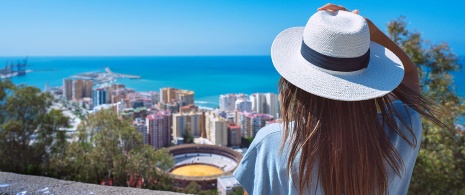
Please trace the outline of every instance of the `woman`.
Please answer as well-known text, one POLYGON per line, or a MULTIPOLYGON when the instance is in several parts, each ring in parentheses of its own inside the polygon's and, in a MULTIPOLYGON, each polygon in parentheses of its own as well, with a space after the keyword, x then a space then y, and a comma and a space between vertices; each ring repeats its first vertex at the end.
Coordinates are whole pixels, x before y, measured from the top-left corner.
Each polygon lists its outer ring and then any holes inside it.
POLYGON ((420 91, 416 67, 407 55, 369 20, 358 15, 358 11, 348 12, 344 7, 328 4, 319 9, 309 20, 306 26, 287 29, 279 34, 273 42, 271 54, 274 66, 282 77, 279 83, 279 99, 283 123, 266 126, 258 132, 254 140, 234 174, 237 179, 248 193, 256 194, 406 194, 419 148, 421 137, 421 126, 420 115, 444 127, 431 113, 433 110, 429 101, 420 95, 420 91))

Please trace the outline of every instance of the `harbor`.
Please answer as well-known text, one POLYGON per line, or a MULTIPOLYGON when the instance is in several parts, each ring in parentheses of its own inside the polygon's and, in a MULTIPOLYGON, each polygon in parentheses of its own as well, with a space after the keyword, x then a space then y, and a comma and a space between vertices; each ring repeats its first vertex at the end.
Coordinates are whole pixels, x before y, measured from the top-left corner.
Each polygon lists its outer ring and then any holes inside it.
POLYGON ((5 68, 1 69, 0 70, 0 77, 1 79, 14 77, 15 76, 22 76, 26 74, 28 72, 30 72, 30 70, 26 70, 25 68, 27 67, 27 62, 28 58, 27 57, 21 61, 19 60, 15 63, 12 61, 8 62, 7 60, 6 63, 5 68))
POLYGON ((74 79, 87 80, 92 80, 93 84, 94 85, 98 85, 106 83, 110 83, 116 81, 116 79, 124 78, 133 79, 139 79, 142 77, 138 75, 123 74, 121 73, 116 73, 112 71, 109 67, 105 67, 105 72, 90 72, 77 74, 70 77, 70 78, 74 79))
POLYGON ((105 70, 107 73, 113 76, 120 78, 138 79, 142 78, 140 77, 142 76, 134 75, 126 74, 116 73, 112 72, 110 68, 108 67, 106 67, 105 70))

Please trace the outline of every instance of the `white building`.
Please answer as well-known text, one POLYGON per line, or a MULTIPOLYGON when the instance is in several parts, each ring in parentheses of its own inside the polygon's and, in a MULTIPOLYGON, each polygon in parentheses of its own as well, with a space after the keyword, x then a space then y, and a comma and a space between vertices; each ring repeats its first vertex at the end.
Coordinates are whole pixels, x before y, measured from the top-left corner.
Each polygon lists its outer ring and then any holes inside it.
POLYGON ((266 93, 265 95, 267 107, 266 105, 266 111, 265 113, 269 114, 276 118, 278 115, 278 102, 277 95, 273 93, 266 93))
POLYGON ((229 175, 231 176, 227 176, 219 177, 217 180, 217 191, 219 195, 235 194, 235 192, 241 188, 242 188, 238 181, 237 181, 233 175, 229 175))
POLYGON ((251 95, 250 96, 250 100, 252 104, 252 112, 269 114, 273 116, 273 117, 277 117, 278 111, 277 107, 278 104, 277 99, 277 95, 273 93, 256 93, 251 95))
POLYGON ((211 112, 206 113, 206 120, 205 122, 207 139, 211 141, 214 145, 225 146, 227 146, 228 142, 227 131, 228 126, 226 120, 218 115, 219 114, 213 111, 209 111, 211 112))
POLYGON ((219 102, 219 110, 224 111, 234 111, 236 105, 235 104, 236 100, 239 99, 246 99, 247 97, 247 95, 243 94, 223 94, 225 95, 220 95, 219 102))
POLYGON ((235 103, 235 110, 239 112, 251 112, 252 108, 252 103, 251 101, 244 98, 240 99, 237 99, 235 103))
POLYGON ((118 116, 121 116, 123 113, 124 109, 126 109, 126 103, 123 101, 119 101, 121 102, 117 102, 116 105, 116 111, 118 116))

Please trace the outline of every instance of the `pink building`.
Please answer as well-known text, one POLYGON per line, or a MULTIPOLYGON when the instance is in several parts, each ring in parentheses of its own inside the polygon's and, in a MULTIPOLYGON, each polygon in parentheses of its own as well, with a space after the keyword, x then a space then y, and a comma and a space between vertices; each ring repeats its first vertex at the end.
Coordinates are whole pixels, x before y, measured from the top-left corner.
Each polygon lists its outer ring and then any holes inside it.
POLYGON ((273 115, 261 113, 255 113, 239 112, 238 114, 238 118, 237 123, 241 128, 241 133, 242 137, 248 138, 249 137, 255 137, 255 136, 260 129, 265 126, 267 121, 270 121, 274 119, 273 115))
POLYGON ((155 114, 151 114, 147 116, 146 121, 146 125, 148 129, 149 137, 149 144, 153 146, 154 148, 158 149, 160 148, 169 146, 171 142, 171 113, 166 111, 164 112, 159 112, 155 114))

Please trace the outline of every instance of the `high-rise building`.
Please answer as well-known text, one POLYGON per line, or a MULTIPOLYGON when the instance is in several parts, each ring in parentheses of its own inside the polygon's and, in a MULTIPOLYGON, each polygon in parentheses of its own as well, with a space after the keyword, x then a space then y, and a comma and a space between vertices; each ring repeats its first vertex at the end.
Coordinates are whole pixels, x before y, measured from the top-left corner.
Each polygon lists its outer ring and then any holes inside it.
POLYGON ((159 96, 160 98, 160 102, 167 104, 175 101, 179 102, 179 103, 181 107, 186 105, 193 104, 194 104, 194 92, 189 90, 182 90, 174 88, 162 88, 161 87, 159 96))
POLYGON ((70 93, 71 93, 71 97, 70 99, 76 100, 80 100, 87 97, 91 99, 93 94, 92 90, 93 86, 93 81, 91 80, 79 80, 64 79, 64 93, 68 100, 69 94, 70 93))
POLYGON ((266 111, 265 113, 270 115, 276 118, 278 115, 278 104, 277 95, 273 93, 265 93, 266 103, 266 111))
POLYGON ((91 80, 85 80, 84 83, 85 81, 84 94, 83 92, 83 97, 92 97, 92 95, 93 81, 91 80))
POLYGON ((176 99, 180 101, 181 106, 185 106, 187 105, 194 104, 194 92, 189 90, 180 90, 176 91, 176 99))
POLYGON ((204 113, 200 112, 192 112, 190 113, 177 113, 172 115, 173 123, 173 137, 183 137, 184 131, 188 131, 192 136, 197 137, 204 135, 205 127, 205 118, 204 113))
POLYGON ((148 115, 146 119, 146 126, 148 127, 149 137, 149 144, 153 146, 156 149, 169 146, 171 142, 171 113, 167 112, 159 112, 155 114, 148 115))
POLYGON ((228 123, 228 147, 239 147, 241 144, 241 127, 233 123, 228 123))
POLYGON ((85 88, 85 84, 84 80, 75 80, 73 81, 72 90, 72 99, 75 100, 79 100, 83 98, 85 88))
POLYGON ((126 105, 125 105, 124 101, 119 101, 121 102, 117 102, 116 105, 115 110, 119 117, 120 116, 123 114, 124 109, 126 109, 126 105))
POLYGON ((252 111, 258 113, 265 113, 266 101, 265 103, 266 99, 265 96, 261 93, 255 93, 250 95, 250 100, 252 104, 252 111))
POLYGON ((137 118, 133 123, 137 131, 140 132, 143 138, 144 145, 145 144, 149 144, 149 135, 147 126, 145 121, 141 120, 142 119, 137 118))
POLYGON ((110 86, 105 86, 104 89, 106 93, 106 100, 104 100, 108 103, 110 103, 112 101, 112 97, 111 88, 110 86))
POLYGON ((249 100, 243 98, 241 99, 237 99, 235 103, 235 110, 239 112, 251 112, 252 108, 252 102, 249 100))
POLYGON ((227 130, 228 126, 227 125, 227 121, 221 117, 219 117, 217 113, 212 111, 211 111, 207 113, 205 118, 206 120, 205 122, 207 139, 211 141, 214 145, 227 146, 228 142, 227 130))
POLYGON ((220 95, 219 102, 219 110, 230 112, 228 111, 233 111, 236 109, 236 105, 235 104, 237 99, 247 99, 247 95, 243 94, 223 94, 225 95, 220 95))
POLYGON ((178 89, 172 88, 161 88, 160 91, 160 102, 166 103, 170 103, 171 101, 176 99, 176 95, 175 97, 176 91, 178 89))
POLYGON ((92 91, 92 99, 93 105, 94 107, 102 104, 106 104, 106 98, 107 92, 102 88, 98 88, 92 91))
POLYGON ((233 94, 227 94, 223 95, 220 95, 219 100, 219 110, 224 111, 233 111, 235 106, 236 98, 237 97, 233 94))
POLYGON ((63 96, 65 100, 72 100, 73 96, 73 83, 72 79, 66 78, 67 79, 63 79, 63 96))
POLYGON ((277 95, 273 93, 257 93, 250 95, 250 100, 252 104, 252 111, 258 113, 264 113, 272 115, 274 117, 276 117, 278 112, 277 107, 277 95))
POLYGON ((260 129, 266 125, 266 121, 268 121, 273 120, 273 116, 269 115, 270 114, 256 113, 239 113, 238 119, 238 124, 241 128, 241 136, 246 138, 251 137, 255 137, 255 136, 260 129))

